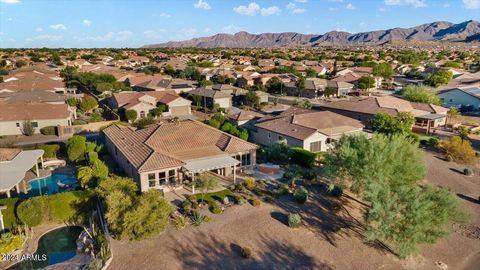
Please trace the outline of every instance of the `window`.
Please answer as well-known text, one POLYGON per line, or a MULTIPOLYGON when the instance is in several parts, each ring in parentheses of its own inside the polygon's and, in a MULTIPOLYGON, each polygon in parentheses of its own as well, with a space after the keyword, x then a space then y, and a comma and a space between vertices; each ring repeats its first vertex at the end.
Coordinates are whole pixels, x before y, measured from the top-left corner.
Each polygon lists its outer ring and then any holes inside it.
POLYGON ((36 127, 34 128, 38 127, 38 122, 32 122, 32 127, 36 127))
POLYGON ((159 175, 159 185, 161 185, 161 186, 166 184, 166 172, 159 172, 158 177, 159 175))
POLYGON ((155 187, 155 175, 154 173, 150 173, 149 175, 148 173, 148 179, 149 187, 155 187))
POLYGON ((317 141, 315 142, 311 142, 310 145, 310 151, 313 152, 320 152, 321 150, 321 141, 317 141))
POLYGON ((20 127, 20 123, 17 122, 16 125, 16 127, 20 127))
POLYGON ((247 155, 243 155, 241 161, 241 165, 244 166, 250 165, 251 154, 250 156, 250 154, 245 154, 247 155))
POLYGON ((171 183, 175 183, 175 177, 176 171, 174 170, 169 170, 168 175, 168 182, 171 183))

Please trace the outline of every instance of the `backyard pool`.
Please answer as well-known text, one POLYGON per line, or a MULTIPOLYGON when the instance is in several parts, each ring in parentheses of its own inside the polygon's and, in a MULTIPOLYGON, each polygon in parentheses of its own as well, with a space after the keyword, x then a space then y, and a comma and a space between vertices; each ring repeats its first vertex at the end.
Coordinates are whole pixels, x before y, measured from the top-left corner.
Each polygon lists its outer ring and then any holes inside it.
POLYGON ((44 234, 39 240, 37 250, 33 256, 41 260, 33 260, 23 261, 14 265, 8 269, 17 270, 22 270, 39 269, 54 264, 66 261, 72 258, 76 255, 76 241, 83 229, 78 226, 69 226, 65 227, 59 228, 44 234))
POLYGON ((44 178, 37 179, 29 181, 28 184, 32 187, 26 194, 24 193, 19 194, 19 197, 26 198, 43 195, 49 195, 61 192, 74 190, 78 185, 78 183, 74 175, 62 173, 55 173, 51 175, 44 178))

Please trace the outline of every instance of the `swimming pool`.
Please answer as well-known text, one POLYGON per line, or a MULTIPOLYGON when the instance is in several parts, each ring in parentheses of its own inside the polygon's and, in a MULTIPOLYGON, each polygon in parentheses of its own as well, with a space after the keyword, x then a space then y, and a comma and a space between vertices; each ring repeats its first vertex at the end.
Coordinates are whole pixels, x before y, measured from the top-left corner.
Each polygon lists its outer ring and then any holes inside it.
POLYGON ((61 173, 55 173, 47 177, 33 180, 32 180, 27 183, 32 187, 26 194, 24 193, 19 194, 19 197, 23 198, 27 198, 44 195, 49 195, 57 193, 66 191, 70 191, 74 189, 79 185, 74 175, 61 173))
POLYGON ((77 246, 76 245, 76 241, 83 229, 82 227, 76 226, 69 226, 56 229, 52 231, 48 232, 39 239, 37 251, 35 253, 33 257, 38 259, 26 260, 14 265, 8 269, 16 270, 39 269, 54 264, 66 261, 72 258, 76 255, 77 246))

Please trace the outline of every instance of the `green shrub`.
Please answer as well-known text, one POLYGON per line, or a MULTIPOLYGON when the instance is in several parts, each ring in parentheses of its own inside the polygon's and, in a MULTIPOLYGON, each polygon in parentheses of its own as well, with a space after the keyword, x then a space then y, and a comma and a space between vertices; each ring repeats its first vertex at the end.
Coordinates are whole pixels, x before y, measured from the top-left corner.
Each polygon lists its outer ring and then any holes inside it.
POLYGON ((221 214, 223 212, 221 207, 218 205, 216 205, 210 208, 210 209, 212 213, 217 214, 221 214))
POLYGON ((191 210, 192 210, 192 202, 189 200, 187 199, 183 201, 181 205, 182 209, 187 212, 191 210))
POLYGON ((329 190, 330 195, 334 196, 335 197, 341 197, 343 193, 343 191, 342 187, 338 186, 334 186, 331 190, 329 190))
POLYGON ((44 127, 40 129, 41 134, 46 135, 55 135, 56 133, 56 127, 54 126, 46 126, 48 127, 44 127))
POLYGON ((252 256, 252 250, 248 247, 242 247, 241 252, 241 256, 246 259, 251 258, 252 256))
POLYGON ((33 227, 38 225, 42 223, 43 219, 43 212, 44 206, 41 196, 40 198, 32 198, 25 201, 21 202, 17 209, 17 215, 21 222, 29 226, 29 227, 33 227))
POLYGON ((186 225, 186 218, 182 215, 180 215, 176 217, 174 223, 177 230, 183 229, 186 225))
POLYGON ((38 148, 44 150, 45 153, 44 153, 43 157, 46 158, 56 158, 57 156, 57 154, 60 149, 60 145, 56 144, 43 144, 38 147, 38 148))
POLYGON ((437 147, 439 145, 440 141, 438 138, 434 137, 433 137, 429 139, 428 144, 429 145, 433 147, 437 147))
POLYGON ((235 203, 239 205, 243 205, 245 203, 245 199, 241 196, 240 195, 236 195, 234 196, 235 200, 235 203))
POLYGON ((72 125, 83 125, 87 124, 87 122, 81 119, 75 119, 72 123, 72 125))
POLYGON ((469 168, 465 168, 463 171, 466 176, 472 176, 473 175, 473 171, 469 168))
POLYGON ((249 189, 251 190, 255 188, 256 184, 256 182, 254 178, 252 177, 245 177, 244 180, 245 186, 249 189))
POLYGON ((199 226, 204 222, 206 222, 206 216, 199 213, 200 212, 194 211, 193 211, 190 217, 190 219, 193 225, 195 226, 199 226))
POLYGON ((316 154, 302 148, 297 147, 293 147, 292 149, 291 147, 292 153, 291 161, 294 163, 306 168, 312 168, 314 164, 316 156, 316 154))
POLYGON ((252 205, 256 207, 257 207, 261 205, 261 203, 260 199, 256 198, 252 200, 252 205))
POLYGON ((292 213, 288 215, 288 226, 292 228, 298 228, 301 224, 301 217, 300 215, 295 213, 292 213))
POLYGON ((308 192, 304 187, 300 187, 296 189, 294 193, 294 200, 297 202, 302 204, 306 202, 308 197, 308 192))

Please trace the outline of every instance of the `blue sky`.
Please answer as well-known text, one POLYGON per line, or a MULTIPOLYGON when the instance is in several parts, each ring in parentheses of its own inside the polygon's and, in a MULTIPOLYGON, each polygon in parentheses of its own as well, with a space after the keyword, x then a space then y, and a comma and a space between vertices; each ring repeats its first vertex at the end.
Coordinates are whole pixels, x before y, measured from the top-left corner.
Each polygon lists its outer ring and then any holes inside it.
POLYGON ((409 27, 439 20, 450 21, 456 23, 472 19, 480 20, 480 0, 260 0, 254 1, 232 0, 77 0, 0 0, 0 47, 136 47, 147 44, 212 35, 218 33, 233 33, 243 30, 252 33, 292 31, 296 32, 321 34, 331 30, 358 32, 399 27, 409 27))

